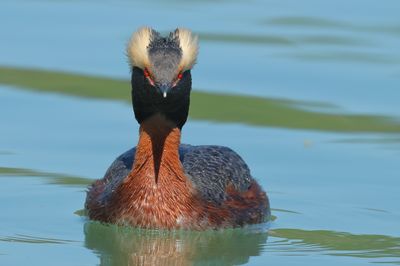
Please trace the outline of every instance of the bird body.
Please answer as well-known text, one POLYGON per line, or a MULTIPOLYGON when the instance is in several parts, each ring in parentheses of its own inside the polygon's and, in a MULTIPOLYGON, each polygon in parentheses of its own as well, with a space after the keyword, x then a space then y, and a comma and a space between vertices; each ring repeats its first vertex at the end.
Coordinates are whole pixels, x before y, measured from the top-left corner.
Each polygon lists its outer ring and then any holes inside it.
POLYGON ((217 146, 198 146, 184 145, 180 144, 181 130, 187 119, 191 87, 191 77, 190 70, 195 62, 197 54, 197 40, 188 30, 178 29, 167 37, 162 37, 152 29, 144 28, 135 33, 128 47, 128 53, 132 67, 132 100, 136 119, 140 124, 138 145, 117 158, 107 171, 103 179, 98 180, 89 188, 85 205, 90 219, 111 223, 128 225, 145 228, 181 229, 193 229, 198 230, 234 227, 263 222, 270 214, 269 205, 267 196, 250 174, 250 170, 240 156, 227 147, 217 146))

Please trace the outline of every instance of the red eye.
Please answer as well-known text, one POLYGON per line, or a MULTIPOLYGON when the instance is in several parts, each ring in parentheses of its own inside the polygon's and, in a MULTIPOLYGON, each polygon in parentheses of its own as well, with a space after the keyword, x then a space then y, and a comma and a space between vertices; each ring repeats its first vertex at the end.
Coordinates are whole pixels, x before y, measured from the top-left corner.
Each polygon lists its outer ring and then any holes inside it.
POLYGON ((177 75, 175 80, 173 84, 173 87, 175 87, 180 80, 181 80, 183 76, 182 72, 178 72, 180 73, 177 75))
POLYGON ((146 68, 144 70, 144 76, 147 78, 151 77, 150 76, 150 74, 146 68))
POLYGON ((144 75, 147 79, 149 83, 153 86, 154 86, 154 82, 149 71, 148 71, 146 67, 143 71, 144 75))

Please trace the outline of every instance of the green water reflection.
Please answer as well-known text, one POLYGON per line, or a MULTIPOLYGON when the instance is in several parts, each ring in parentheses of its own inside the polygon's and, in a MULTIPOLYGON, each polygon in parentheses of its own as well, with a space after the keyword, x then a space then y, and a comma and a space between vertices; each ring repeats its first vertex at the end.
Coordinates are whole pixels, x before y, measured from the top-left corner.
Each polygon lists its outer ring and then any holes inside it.
POLYGON ((311 231, 295 229, 275 229, 269 232, 269 235, 290 240, 291 241, 290 246, 311 246, 316 247, 325 254, 340 256, 346 256, 364 258, 379 258, 392 257, 396 258, 400 257, 400 238, 382 235, 371 235, 363 234, 359 235, 342 232, 337 232, 325 230, 309 230, 311 231))
POLYGON ((328 19, 317 17, 303 17, 289 16, 287 17, 276 17, 262 22, 262 24, 286 27, 318 28, 327 29, 337 29, 350 31, 367 32, 379 33, 390 34, 396 36, 400 36, 400 24, 396 25, 391 24, 383 25, 385 24, 375 25, 374 24, 368 25, 360 25, 343 21, 328 19))
POLYGON ((110 226, 103 225, 95 222, 89 222, 85 224, 85 246, 99 253, 100 261, 100 265, 238 265, 246 263, 251 256, 258 256, 262 252, 267 240, 267 234, 264 232, 250 232, 241 229, 233 230, 201 232, 169 231, 154 231, 142 230, 124 227, 110 226))
POLYGON ((93 182, 93 180, 88 178, 78 177, 55 173, 50 173, 20 168, 0 167, 0 176, 7 177, 37 177, 43 180, 49 184, 63 185, 68 186, 86 186, 93 182))
POLYGON ((101 265, 235 265, 247 263, 252 256, 257 256, 263 252, 278 252, 296 255, 300 255, 305 252, 319 254, 364 258, 385 259, 387 263, 398 263, 394 261, 387 261, 388 258, 400 258, 400 238, 382 235, 354 234, 324 230, 276 229, 266 232, 260 229, 249 228, 202 232, 143 230, 125 227, 119 227, 111 225, 105 225, 95 222, 87 222, 84 229, 85 233, 85 245, 96 252, 100 258, 101 265), (272 241, 267 242, 268 235, 272 241))
POLYGON ((322 45, 341 45, 352 46, 361 45, 365 46, 368 45, 368 42, 352 37, 338 36, 329 35, 309 36, 287 36, 287 37, 271 35, 243 35, 237 34, 215 33, 199 33, 199 37, 203 40, 207 41, 229 43, 243 44, 270 45, 288 46, 305 44, 322 45))
MULTIPOLYGON (((330 106, 329 104, 268 98, 211 93, 196 91, 192 93, 190 117, 196 119, 223 122, 235 122, 253 125, 299 129, 304 129, 345 132, 389 132, 396 133, 400 132, 400 123, 393 118, 385 116, 363 115, 353 114, 316 112, 305 110, 305 106, 313 107, 318 106, 330 106)), ((129 83, 128 81, 66 73, 38 70, 0 67, 0 84, 14 85, 20 88, 38 91, 55 92, 75 96, 114 100, 130 102, 129 83)))

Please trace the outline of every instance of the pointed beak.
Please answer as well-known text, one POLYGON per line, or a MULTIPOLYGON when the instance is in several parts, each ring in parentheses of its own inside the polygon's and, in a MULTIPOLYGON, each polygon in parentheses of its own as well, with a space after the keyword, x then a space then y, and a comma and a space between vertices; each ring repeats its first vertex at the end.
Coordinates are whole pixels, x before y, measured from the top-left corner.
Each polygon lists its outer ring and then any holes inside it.
POLYGON ((169 91, 171 87, 169 84, 161 84, 159 87, 160 91, 163 96, 163 98, 166 98, 169 91))

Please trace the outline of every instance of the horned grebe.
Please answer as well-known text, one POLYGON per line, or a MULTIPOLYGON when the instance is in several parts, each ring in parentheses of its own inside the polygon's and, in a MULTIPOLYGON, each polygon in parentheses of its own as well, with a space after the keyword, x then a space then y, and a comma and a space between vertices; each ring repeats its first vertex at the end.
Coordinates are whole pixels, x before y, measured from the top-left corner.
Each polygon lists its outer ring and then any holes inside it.
POLYGON ((127 47, 127 51, 131 66, 132 99, 135 116, 140 125, 138 145, 119 156, 108 169, 103 179, 97 180, 89 187, 85 205, 90 219, 111 223, 127 225, 144 228, 177 229, 181 228, 198 230, 234 227, 263 222, 270 214, 269 202, 266 194, 252 177, 249 168, 239 155, 229 148, 221 146, 195 146, 180 144, 181 130, 187 119, 189 107, 191 87, 191 70, 196 61, 198 50, 197 38, 187 29, 177 29, 166 37, 146 26, 134 33, 127 47))

